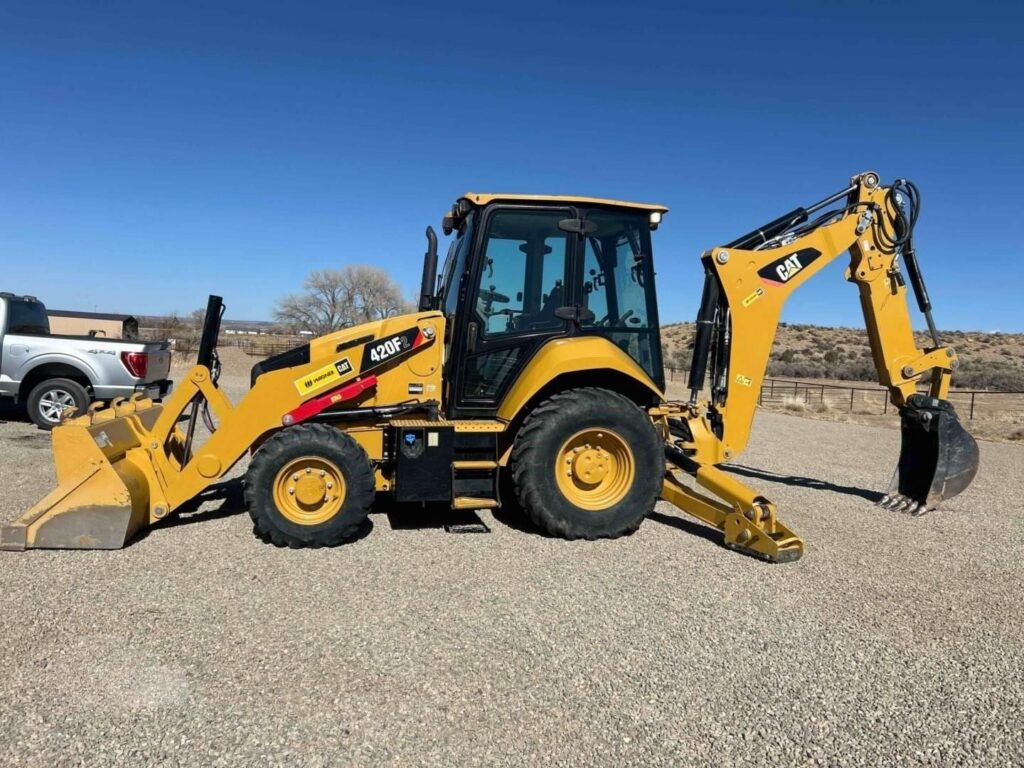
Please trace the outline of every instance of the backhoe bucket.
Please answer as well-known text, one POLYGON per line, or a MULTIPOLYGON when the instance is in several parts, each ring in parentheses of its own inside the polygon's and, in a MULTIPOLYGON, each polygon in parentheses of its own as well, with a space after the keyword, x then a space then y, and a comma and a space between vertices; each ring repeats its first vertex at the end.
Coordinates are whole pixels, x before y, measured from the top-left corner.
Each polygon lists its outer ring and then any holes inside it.
POLYGON ((69 420, 52 431, 54 458, 59 486, 17 520, 0 528, 0 550, 20 550, 35 548, 78 549, 119 549, 150 520, 150 487, 144 467, 149 460, 142 443, 163 409, 144 399, 115 405, 69 420))
POLYGON ((879 502, 881 506, 914 515, 920 515, 938 506, 942 501, 954 497, 969 486, 976 474, 979 463, 979 450, 976 442, 960 423, 950 402, 923 395, 912 395, 901 409, 902 421, 901 427, 902 441, 899 461, 886 496, 879 502))

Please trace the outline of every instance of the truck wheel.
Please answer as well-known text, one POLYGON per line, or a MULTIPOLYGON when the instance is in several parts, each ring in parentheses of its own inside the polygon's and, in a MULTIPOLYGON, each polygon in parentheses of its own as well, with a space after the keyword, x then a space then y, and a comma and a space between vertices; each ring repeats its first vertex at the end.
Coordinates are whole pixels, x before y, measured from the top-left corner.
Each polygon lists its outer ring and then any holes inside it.
POLYGON ((74 415, 80 415, 86 411, 91 399, 85 387, 76 381, 63 378, 55 378, 46 380, 38 384, 31 390, 27 402, 27 408, 30 419, 41 429, 50 430, 60 423, 64 410, 69 407, 74 407, 74 415))
POLYGON ((512 477, 518 502, 536 525, 549 534, 570 539, 612 538, 633 532, 652 510, 660 494, 665 465, 663 444, 647 414, 622 395, 605 389, 586 388, 566 391, 549 398, 531 412, 518 433, 511 455, 512 477))
POLYGON ((334 546, 356 537, 364 526, 375 495, 374 469, 364 449, 347 434, 327 425, 311 424, 284 429, 266 441, 253 458, 245 478, 245 501, 258 537, 273 544, 292 548, 334 546))

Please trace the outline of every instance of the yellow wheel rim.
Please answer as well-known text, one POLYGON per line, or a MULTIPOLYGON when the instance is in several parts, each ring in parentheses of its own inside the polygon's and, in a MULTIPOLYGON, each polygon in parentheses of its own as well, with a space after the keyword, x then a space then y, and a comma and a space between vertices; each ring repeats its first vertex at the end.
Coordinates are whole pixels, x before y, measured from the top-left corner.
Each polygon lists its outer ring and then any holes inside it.
POLYGON ((610 508, 624 499, 633 484, 635 476, 635 461, 632 451, 626 441, 616 433, 605 429, 586 429, 578 432, 566 441, 556 455, 555 475, 558 486, 565 498, 578 507, 592 511, 600 511, 610 508))
POLYGON ((318 525, 330 519, 341 509, 345 497, 346 489, 344 477, 337 465, 323 457, 305 456, 289 461, 278 473, 274 482, 274 501, 279 512, 291 522, 302 525, 318 525))

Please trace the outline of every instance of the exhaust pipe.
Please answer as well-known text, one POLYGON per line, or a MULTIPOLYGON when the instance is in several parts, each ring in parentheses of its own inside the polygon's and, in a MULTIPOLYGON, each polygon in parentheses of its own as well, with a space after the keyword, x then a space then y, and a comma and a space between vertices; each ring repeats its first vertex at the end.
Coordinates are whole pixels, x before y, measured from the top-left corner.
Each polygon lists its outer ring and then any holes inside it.
POLYGON ((953 407, 949 402, 920 394, 910 396, 906 404, 900 408, 902 444, 898 463, 887 493, 878 504, 883 507, 916 516, 921 515, 965 490, 973 480, 979 467, 979 451, 976 441, 962 426, 953 407))

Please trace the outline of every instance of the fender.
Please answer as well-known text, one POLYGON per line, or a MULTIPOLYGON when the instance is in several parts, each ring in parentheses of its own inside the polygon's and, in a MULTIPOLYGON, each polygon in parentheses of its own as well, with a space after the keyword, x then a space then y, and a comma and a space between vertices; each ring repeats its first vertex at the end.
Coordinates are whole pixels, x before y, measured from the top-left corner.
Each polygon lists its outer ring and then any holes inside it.
POLYGON ((90 385, 94 387, 99 377, 96 371, 80 358, 59 353, 46 353, 36 356, 29 356, 20 365, 16 373, 18 377, 17 382, 19 386, 38 369, 50 365, 62 365, 76 370, 89 381, 90 385))
MULTIPOLYGON (((599 336, 577 336, 555 339, 546 343, 533 357, 519 375, 515 383, 506 395, 497 411, 497 417, 507 422, 512 421, 538 392, 558 376, 589 371, 612 370, 624 374, 651 392, 652 396, 659 401, 664 400, 664 394, 641 367, 627 354, 605 337, 599 336)), ((602 381, 598 378, 592 383, 599 387, 602 381)))

